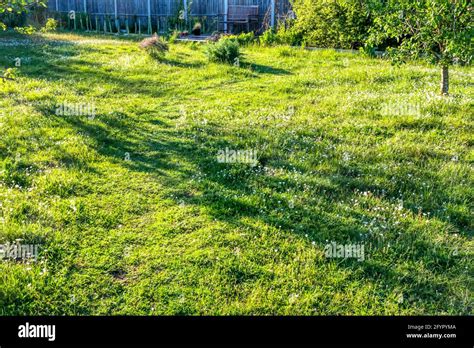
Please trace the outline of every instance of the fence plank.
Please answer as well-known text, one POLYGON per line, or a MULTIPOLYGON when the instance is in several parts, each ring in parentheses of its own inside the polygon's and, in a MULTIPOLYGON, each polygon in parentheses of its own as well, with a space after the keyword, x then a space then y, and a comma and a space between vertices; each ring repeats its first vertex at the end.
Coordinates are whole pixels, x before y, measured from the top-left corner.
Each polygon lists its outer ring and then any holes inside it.
POLYGON ((184 10, 186 19, 191 27, 195 21, 201 21, 208 30, 217 30, 217 21, 224 19, 228 6, 235 5, 255 5, 259 6, 260 27, 276 25, 279 19, 284 17, 290 8, 290 0, 48 0, 48 7, 54 12, 66 13, 72 10, 87 13, 90 19, 91 24, 96 22, 95 18, 99 18, 99 23, 104 23, 105 18, 114 18, 116 27, 126 27, 125 21, 127 20, 130 28, 134 28, 140 18, 141 25, 147 23, 150 31, 155 24, 157 30, 168 29, 170 21, 175 25, 179 10, 184 10), (266 24, 262 23, 265 18, 266 24))

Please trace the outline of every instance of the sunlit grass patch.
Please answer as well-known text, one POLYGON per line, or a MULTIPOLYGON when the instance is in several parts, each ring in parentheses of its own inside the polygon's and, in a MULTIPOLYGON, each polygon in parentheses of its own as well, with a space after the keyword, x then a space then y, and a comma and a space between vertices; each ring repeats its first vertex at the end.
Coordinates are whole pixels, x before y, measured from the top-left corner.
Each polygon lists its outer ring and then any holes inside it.
POLYGON ((470 279, 472 271, 473 194, 472 109, 473 104, 472 67, 453 68, 451 97, 437 97, 438 70, 415 63, 395 68, 383 60, 329 50, 310 51, 287 47, 244 47, 240 66, 209 63, 201 46, 174 43, 162 61, 153 60, 138 49, 139 38, 61 33, 25 38, 15 35, 0 38, 0 64, 10 66, 15 56, 24 58, 16 80, 0 84, 0 244, 20 238, 42 245, 38 263, 9 260, 0 261, 0 314, 282 314, 333 315, 344 314, 472 314, 470 279), (329 243, 365 245, 365 260, 325 257, 324 248, 329 243), (256 151, 256 164, 234 159, 219 161, 219 151, 256 151))

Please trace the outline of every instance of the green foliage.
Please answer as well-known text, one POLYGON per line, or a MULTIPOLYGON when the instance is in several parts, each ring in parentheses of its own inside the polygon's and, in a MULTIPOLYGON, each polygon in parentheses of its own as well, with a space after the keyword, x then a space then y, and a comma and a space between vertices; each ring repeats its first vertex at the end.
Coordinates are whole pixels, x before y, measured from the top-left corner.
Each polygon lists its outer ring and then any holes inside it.
POLYGON ((421 0, 417 1, 405 0, 389 0, 384 3, 374 3, 376 17, 372 28, 369 42, 376 44, 388 39, 396 40, 397 44, 395 48, 387 50, 394 63, 404 63, 408 58, 423 59, 442 67, 441 94, 445 95, 449 94, 449 73, 448 66, 454 63, 470 64, 474 53, 474 8, 470 0, 421 0))
POLYGON ((242 46, 246 46, 253 43, 255 40, 255 36, 253 32, 250 32, 246 33, 240 33, 236 38, 238 43, 242 46))
POLYGON ((5 71, 4 76, 5 78, 14 79, 16 76, 16 68, 7 68, 5 71))
POLYGON ((35 7, 46 7, 46 2, 38 0, 10 0, 7 2, 4 0, 0 0, 0 29, 4 28, 8 25, 12 26, 15 25, 21 25, 20 21, 23 22, 23 19, 19 20, 20 16, 35 7))
POLYGON ((180 36, 180 32, 177 30, 173 30, 170 35, 168 41, 170 44, 174 44, 179 37, 180 36))
POLYGON ((270 28, 263 32, 263 34, 259 37, 259 41, 262 46, 271 46, 280 43, 278 36, 274 30, 270 28))
POLYGON ((202 44, 203 43, 199 43, 195 41, 193 41, 188 44, 190 49, 193 50, 199 50, 202 44))
POLYGON ((364 46, 359 48, 359 51, 364 55, 367 57, 373 58, 376 57, 376 47, 366 43, 364 46))
POLYGON ((282 44, 290 45, 294 46, 302 44, 303 39, 301 33, 294 29, 294 26, 290 23, 285 24, 281 22, 277 30, 269 28, 259 37, 259 41, 262 46, 272 46, 282 44))
POLYGON ((36 28, 31 25, 24 27, 16 27, 15 26, 14 31, 20 34, 27 35, 31 35, 35 33, 36 32, 36 28))
POLYGON ((371 32, 370 42, 377 44, 384 40, 391 39, 397 43, 397 49, 391 51, 391 56, 398 61, 402 61, 406 58, 422 58, 446 67, 456 61, 462 63, 470 63, 474 53, 474 46, 472 38, 474 37, 474 8, 470 0, 420 0, 416 1, 406 0, 389 0, 382 4, 374 3, 376 17, 371 32))
POLYGON ((371 10, 370 1, 348 0, 294 0, 293 7, 297 17, 292 30, 294 36, 306 41, 309 45, 321 47, 336 48, 355 48, 360 47, 366 38, 370 24, 370 16, 371 10))
POLYGON ((209 60, 213 62, 219 62, 224 63, 235 64, 241 56, 240 48, 237 40, 231 38, 223 37, 219 41, 214 43, 210 43, 206 46, 206 50, 205 52, 209 60))
POLYGON ((218 41, 222 38, 224 38, 228 40, 233 40, 237 42, 240 46, 246 46, 254 42, 256 38, 253 32, 250 32, 246 33, 241 33, 237 35, 220 35, 220 37, 216 40, 214 41, 218 41))
POLYGON ((0 3, 0 13, 5 13, 3 12, 12 13, 16 13, 18 14, 22 12, 27 10, 33 6, 39 6, 46 7, 46 3, 44 1, 32 0, 10 0, 7 2, 4 0, 0 3))
POLYGON ((303 40, 303 36, 301 33, 294 29, 294 21, 290 21, 285 24, 281 22, 279 26, 278 25, 277 34, 276 32, 277 37, 277 41, 282 44, 288 44, 286 45, 296 46, 301 45, 301 44, 303 40))
POLYGON ((151 57, 155 59, 159 59, 163 58, 167 51, 169 51, 169 47, 167 43, 161 38, 155 34, 155 35, 149 38, 142 40, 140 44, 140 48, 141 48, 147 52, 151 57))
POLYGON ((11 57, 29 57, 32 63, 21 66, 21 83, 0 83, 0 244, 19 238, 41 241, 42 260, 28 264, 5 259, 0 262, 0 315, 457 315, 472 315, 473 203, 472 106, 472 66, 453 66, 455 95, 443 99, 426 89, 439 80, 438 68, 412 61, 395 68, 388 61, 335 51, 249 45, 242 48, 251 70, 208 63, 201 51, 192 50, 190 45, 176 45, 168 52, 170 64, 150 64, 133 38, 75 33, 52 33, 47 35, 48 44, 34 45, 12 33, 1 33, 0 67, 12 65, 11 57), (324 246, 330 241, 366 244, 366 261, 324 258, 324 246), (259 164, 218 163, 215 155, 223 148, 257 150, 259 164), (53 114, 58 103, 95 103, 98 117, 64 117, 53 114))
POLYGON ((58 27, 58 21, 53 18, 48 18, 44 26, 41 30, 43 32, 49 32, 56 31, 58 27))

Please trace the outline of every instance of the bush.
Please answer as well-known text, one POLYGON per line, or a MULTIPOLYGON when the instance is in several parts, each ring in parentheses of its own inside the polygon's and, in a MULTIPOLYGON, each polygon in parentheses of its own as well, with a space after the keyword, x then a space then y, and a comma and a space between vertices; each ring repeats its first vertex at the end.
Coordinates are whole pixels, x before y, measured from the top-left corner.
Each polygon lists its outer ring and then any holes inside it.
POLYGON ((48 18, 44 26, 41 30, 43 32, 49 32, 56 31, 58 26, 58 21, 52 18, 48 18))
POLYGON ((14 68, 7 68, 3 74, 0 74, 0 79, 2 79, 2 81, 11 80, 15 80, 16 74, 16 69, 14 68))
POLYGON ((170 44, 174 44, 176 41, 180 36, 180 32, 176 30, 174 30, 169 37, 168 41, 170 44))
POLYGON ((189 48, 192 50, 199 50, 200 46, 200 43, 193 41, 189 43, 189 48))
POLYGON ((277 41, 282 44, 285 44, 293 46, 298 46, 302 44, 303 40, 302 34, 293 29, 293 23, 291 22, 286 24, 290 26, 288 26, 288 28, 284 26, 286 25, 281 24, 278 28, 276 35, 277 37, 277 41))
POLYGON ((33 26, 29 25, 31 26, 23 27, 15 27, 14 30, 15 31, 18 33, 26 35, 31 35, 35 33, 36 29, 33 26))
MULTIPOLYGON (((0 21, 4 26, 8 28, 21 27, 25 26, 27 23, 27 16, 26 12, 6 11, 5 7, 3 8, 2 9, 3 4, 1 5, 0 6, 0 21)), ((0 3, 4 2, 0 0, 0 3)))
POLYGON ((279 25, 277 32, 273 29, 268 29, 260 36, 259 41, 262 46, 270 46, 282 44, 293 45, 291 46, 299 45, 303 42, 303 38, 300 32, 295 31, 291 24, 287 29, 283 23, 279 25))
POLYGON ((233 64, 241 57, 240 48, 238 42, 234 39, 225 37, 215 43, 209 43, 206 48, 206 54, 210 61, 216 62, 220 62, 233 64))
POLYGON ((255 40, 255 36, 253 32, 249 32, 247 33, 242 33, 237 36, 236 35, 236 39, 239 44, 239 45, 244 46, 248 45, 254 42, 255 40))
POLYGON ((295 0, 293 6, 297 16, 294 27, 291 29, 295 35, 300 37, 310 45, 321 47, 334 48, 359 48, 365 41, 368 36, 368 32, 372 21, 371 16, 370 2, 355 0, 295 0))
POLYGON ((273 29, 268 29, 260 36, 259 40, 261 45, 266 46, 271 46, 279 43, 279 40, 277 35, 273 29))
POLYGON ((152 58, 157 59, 161 59, 166 53, 169 49, 168 44, 158 36, 155 33, 155 35, 149 38, 144 39, 140 44, 140 48, 144 49, 152 58))
POLYGON ((246 46, 250 44, 255 40, 255 36, 253 32, 248 32, 250 33, 242 33, 238 35, 233 35, 226 34, 222 35, 219 39, 224 37, 225 38, 229 40, 233 40, 237 42, 240 46, 246 46))

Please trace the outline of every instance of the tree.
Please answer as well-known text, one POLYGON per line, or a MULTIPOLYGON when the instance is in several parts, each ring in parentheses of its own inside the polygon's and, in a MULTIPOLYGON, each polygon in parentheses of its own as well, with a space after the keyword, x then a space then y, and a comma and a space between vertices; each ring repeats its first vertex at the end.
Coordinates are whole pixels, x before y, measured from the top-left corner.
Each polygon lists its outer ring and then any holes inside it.
POLYGON ((397 61, 404 62, 408 57, 428 59, 441 67, 441 94, 445 95, 449 94, 449 66, 456 62, 469 64, 473 55, 473 8, 471 0, 387 0, 371 2, 376 14, 374 25, 371 29, 371 43, 375 44, 395 38, 399 45, 396 49, 389 49, 390 56, 397 61))
MULTIPOLYGON (((7 14, 20 14, 27 11, 35 6, 39 6, 46 7, 46 4, 41 0, 0 0, 0 15, 7 14)), ((6 30, 6 25, 2 22, 0 17, 0 30, 6 30)))

